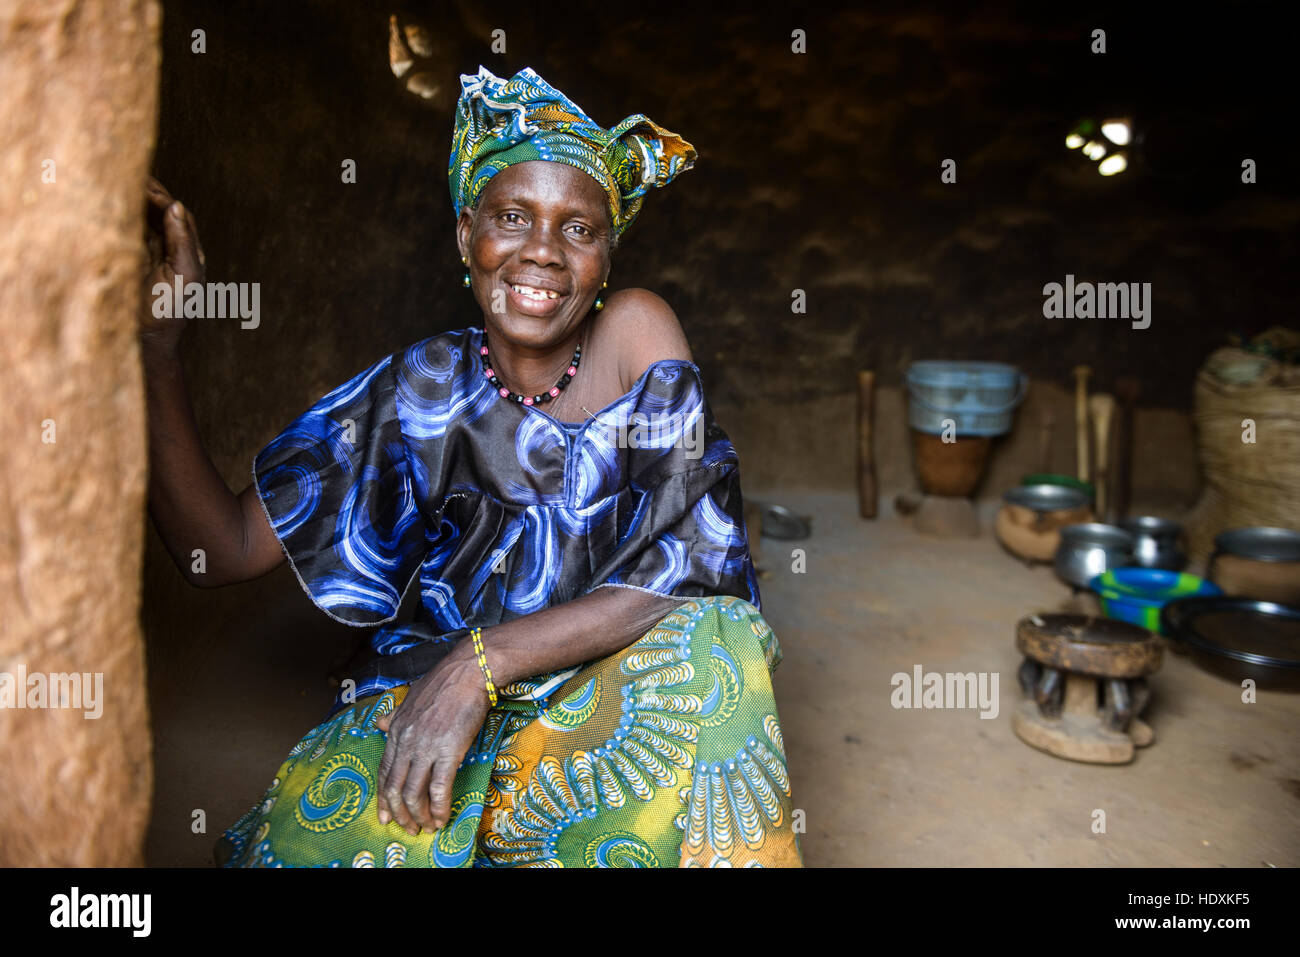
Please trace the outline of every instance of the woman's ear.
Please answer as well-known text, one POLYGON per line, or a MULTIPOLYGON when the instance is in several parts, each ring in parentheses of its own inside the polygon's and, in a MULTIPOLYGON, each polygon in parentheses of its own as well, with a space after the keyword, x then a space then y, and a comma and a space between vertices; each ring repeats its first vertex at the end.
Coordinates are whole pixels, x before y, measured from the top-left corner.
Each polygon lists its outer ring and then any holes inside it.
POLYGON ((467 259, 469 255, 470 245, 474 222, 475 210, 468 207, 462 207, 456 226, 457 247, 462 258, 467 259))

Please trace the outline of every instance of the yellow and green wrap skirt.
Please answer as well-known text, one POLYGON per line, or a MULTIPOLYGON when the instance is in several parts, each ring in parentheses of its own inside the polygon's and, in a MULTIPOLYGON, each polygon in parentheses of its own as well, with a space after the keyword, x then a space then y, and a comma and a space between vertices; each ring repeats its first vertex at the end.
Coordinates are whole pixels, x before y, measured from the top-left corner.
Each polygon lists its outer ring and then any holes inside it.
POLYGON ((755 606, 737 597, 687 600, 627 649, 581 668, 542 700, 512 700, 506 687, 456 773, 449 824, 437 832, 409 836, 397 823, 378 823, 375 782, 387 739, 375 722, 402 703, 405 686, 363 699, 313 729, 295 746, 262 799, 222 836, 228 866, 261 867, 680 867, 801 866, 782 736, 771 687, 771 673, 781 658, 777 639, 755 606))

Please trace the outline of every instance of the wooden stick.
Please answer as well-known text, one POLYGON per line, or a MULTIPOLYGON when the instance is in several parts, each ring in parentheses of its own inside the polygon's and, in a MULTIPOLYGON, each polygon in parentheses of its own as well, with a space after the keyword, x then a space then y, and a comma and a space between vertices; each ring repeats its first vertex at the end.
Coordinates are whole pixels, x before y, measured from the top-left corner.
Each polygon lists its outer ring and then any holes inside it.
POLYGON ((1116 393, 1120 403, 1118 453, 1116 463, 1114 489, 1112 497, 1117 518, 1122 519, 1127 517, 1132 501, 1132 482, 1136 405, 1140 392, 1140 380, 1134 376, 1127 376, 1119 379, 1116 384, 1116 393))
POLYGON ((1054 416, 1051 408, 1045 402, 1043 406, 1040 421, 1040 437, 1039 450, 1038 471, 1042 473, 1048 473, 1052 472, 1051 465, 1052 437, 1054 426, 1054 416))
POLYGON ((1087 380, 1092 371, 1087 365, 1079 365, 1072 371, 1076 381, 1076 438, 1078 478, 1085 482, 1090 482, 1087 388, 1087 380))
POLYGON ((872 425, 874 406, 874 371, 859 371, 858 379, 858 481, 860 512, 861 518, 874 519, 877 514, 877 486, 872 443, 872 425))
POLYGON ((1099 393, 1092 396, 1089 401, 1090 412, 1095 434, 1096 468, 1096 513, 1100 521, 1109 521, 1112 517, 1107 510, 1110 505, 1111 478, 1109 468, 1109 456, 1112 420, 1116 405, 1115 397, 1108 394, 1099 393))

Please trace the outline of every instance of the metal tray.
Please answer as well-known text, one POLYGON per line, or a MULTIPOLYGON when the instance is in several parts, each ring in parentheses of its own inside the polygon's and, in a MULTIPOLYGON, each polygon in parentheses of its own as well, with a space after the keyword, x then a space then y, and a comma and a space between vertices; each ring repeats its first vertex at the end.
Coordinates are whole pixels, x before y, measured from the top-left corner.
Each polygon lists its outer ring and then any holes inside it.
POLYGON ((1254 599, 1218 596, 1181 599, 1165 604, 1161 616, 1163 628, 1177 650, 1185 651, 1204 668, 1236 682, 1250 677, 1258 687, 1282 690, 1300 690, 1300 609, 1254 599))

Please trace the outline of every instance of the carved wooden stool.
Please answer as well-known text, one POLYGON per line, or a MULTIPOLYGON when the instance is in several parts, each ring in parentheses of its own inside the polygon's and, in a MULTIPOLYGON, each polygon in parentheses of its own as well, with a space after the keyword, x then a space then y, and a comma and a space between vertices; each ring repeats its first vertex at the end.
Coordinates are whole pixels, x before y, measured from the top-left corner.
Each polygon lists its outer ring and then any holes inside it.
POLYGON ((1164 651, 1160 638, 1143 628, 1107 618, 1070 614, 1039 614, 1024 618, 1018 623, 1016 645, 1025 656, 1017 676, 1025 696, 1013 714, 1013 730, 1027 744, 1061 757, 1088 763, 1121 764, 1132 761, 1136 748, 1148 745, 1155 739, 1152 729, 1139 718, 1150 697, 1146 677, 1159 669, 1164 651))

